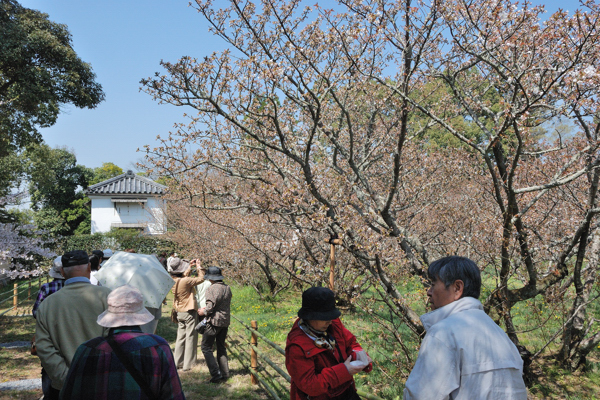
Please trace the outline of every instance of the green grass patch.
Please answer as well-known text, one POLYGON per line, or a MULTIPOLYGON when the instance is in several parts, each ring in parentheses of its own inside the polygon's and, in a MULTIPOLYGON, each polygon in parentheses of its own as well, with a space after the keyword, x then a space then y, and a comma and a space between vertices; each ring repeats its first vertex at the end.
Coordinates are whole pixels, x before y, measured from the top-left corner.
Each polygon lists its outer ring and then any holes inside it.
POLYGON ((28 379, 32 379, 41 377, 41 364, 39 358, 30 354, 30 350, 27 346, 22 348, 0 348, 0 382, 28 379))
POLYGON ((39 289, 39 285, 46 283, 45 279, 36 279, 32 280, 19 280, 11 281, 5 286, 0 287, 0 315, 14 306, 14 284, 17 283, 17 310, 11 310, 3 315, 16 315, 31 314, 31 310, 37 296, 39 289))
MULTIPOLYGON (((360 306, 355 311, 343 310, 342 321, 374 359, 374 370, 368 374, 361 373, 355 376, 358 388, 386 399, 401 399, 404 382, 418 353, 418 341, 399 317, 391 315, 374 290, 370 289, 360 298, 360 306), (396 341, 388 340, 392 333, 376 321, 377 317, 393 322, 394 333, 400 336, 408 350, 408 358, 396 341)), ((200 363, 190 371, 179 374, 188 399, 268 399, 268 394, 258 386, 251 384, 248 370, 250 333, 236 320, 232 320, 229 341, 231 378, 225 385, 213 385, 206 383, 210 377, 199 348, 198 355, 200 363)), ((301 305, 301 293, 281 292, 276 299, 261 300, 252 287, 232 285, 232 314, 249 326, 252 319, 257 321, 259 332, 283 348, 288 333, 297 317, 297 312, 301 305)), ((558 348, 559 334, 556 343, 552 343, 541 358, 534 363, 534 370, 539 379, 530 387, 531 399, 600 399, 600 348, 589 357, 588 371, 569 373, 558 367, 551 356, 558 348)), ((572 294, 568 291, 561 300, 541 295, 513 307, 514 322, 523 345, 534 351, 544 345, 561 326, 572 294)), ((39 358, 29 355, 29 349, 0 349, 0 376, 4 381, 39 377, 40 369, 39 358)), ((0 342, 29 341, 35 330, 35 321, 31 316, 15 317, 10 313, 0 318, 0 342)), ((397 285, 405 296, 405 301, 419 313, 427 312, 425 290, 418 279, 411 278, 397 285)), ((262 360, 259 364, 260 373, 282 399, 289 397, 289 384, 262 360)), ((178 326, 169 321, 172 294, 170 294, 156 333, 165 338, 174 348, 178 326)), ((277 365, 285 371, 284 357, 259 339, 259 349, 277 365)), ((33 285, 30 300, 25 289, 19 296, 23 310, 30 309, 37 294, 37 286, 33 285)), ((22 392, 22 397, 5 397, 20 396, 19 392, 0 392, 0 398, 34 398, 36 392, 22 392)), ((482 297, 488 296, 494 284, 492 276, 484 274, 484 286, 482 297)), ((588 309, 588 315, 600 315, 600 304, 594 303, 588 309)), ((0 292, 12 291, 11 287, 3 287, 0 292)))
POLYGON ((35 327, 36 323, 34 318, 31 316, 20 317, 12 316, 5 316, 0 317, 0 343, 19 341, 30 341, 35 333, 35 327))
POLYGON ((37 390, 17 391, 12 390, 0 392, 0 400, 36 400, 40 399, 43 393, 41 389, 37 390))

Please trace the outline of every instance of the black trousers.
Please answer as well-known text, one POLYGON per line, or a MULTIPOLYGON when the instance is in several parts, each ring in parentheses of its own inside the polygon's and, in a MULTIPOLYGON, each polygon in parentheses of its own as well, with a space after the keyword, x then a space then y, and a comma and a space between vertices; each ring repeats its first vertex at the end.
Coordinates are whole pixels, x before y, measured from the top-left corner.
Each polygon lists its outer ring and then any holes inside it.
POLYGON ((51 381, 49 377, 44 368, 42 368, 42 389, 44 397, 43 396, 44 400, 59 400, 60 392, 59 390, 55 389, 51 386, 51 381))
POLYGON ((225 342, 228 331, 228 327, 215 327, 209 324, 206 329, 202 337, 201 349, 212 378, 219 378, 217 377, 229 378, 229 372, 227 352, 225 342), (213 345, 216 341, 217 355, 217 359, 215 359, 213 352, 213 345))

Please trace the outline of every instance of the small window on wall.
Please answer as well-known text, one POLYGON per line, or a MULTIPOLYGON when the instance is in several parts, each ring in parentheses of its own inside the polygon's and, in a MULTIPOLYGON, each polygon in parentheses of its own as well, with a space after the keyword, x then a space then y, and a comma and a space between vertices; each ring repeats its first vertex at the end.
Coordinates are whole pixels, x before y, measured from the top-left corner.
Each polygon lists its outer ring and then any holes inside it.
POLYGON ((126 215, 130 215, 130 207, 129 203, 114 203, 115 205, 115 209, 116 213, 123 216, 126 215))
POLYGON ((145 203, 148 201, 145 199, 111 199, 114 205, 115 213, 122 215, 129 216, 141 215, 145 209, 145 203))

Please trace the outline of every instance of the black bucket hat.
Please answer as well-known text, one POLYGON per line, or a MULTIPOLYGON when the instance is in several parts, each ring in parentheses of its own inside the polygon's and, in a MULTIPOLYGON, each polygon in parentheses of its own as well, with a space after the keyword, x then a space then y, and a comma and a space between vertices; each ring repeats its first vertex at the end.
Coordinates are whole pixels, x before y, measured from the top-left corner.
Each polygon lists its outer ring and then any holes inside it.
POLYGON ((222 275, 222 270, 218 267, 217 267, 212 266, 208 267, 204 276, 204 279, 207 280, 220 281, 224 279, 222 275))
POLYGON ((302 306, 298 313, 298 317, 304 320, 314 320, 329 321, 337 318, 342 314, 335 306, 335 295, 330 289, 323 287, 312 287, 303 292, 302 297, 302 306))

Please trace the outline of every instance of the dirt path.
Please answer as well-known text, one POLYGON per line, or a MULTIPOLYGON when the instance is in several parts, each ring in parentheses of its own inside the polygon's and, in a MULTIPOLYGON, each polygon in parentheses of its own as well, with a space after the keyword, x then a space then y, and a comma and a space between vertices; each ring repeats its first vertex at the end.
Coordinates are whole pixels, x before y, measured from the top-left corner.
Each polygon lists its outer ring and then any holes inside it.
MULTIPOLYGON (((0 391, 13 390, 19 391, 24 390, 30 390, 41 389, 41 377, 36 379, 27 379, 11 381, 4 382, 0 382, 0 391)), ((14 341, 16 342, 0 343, 0 348, 15 349, 13 348, 29 347, 31 343, 24 341, 14 341)))

